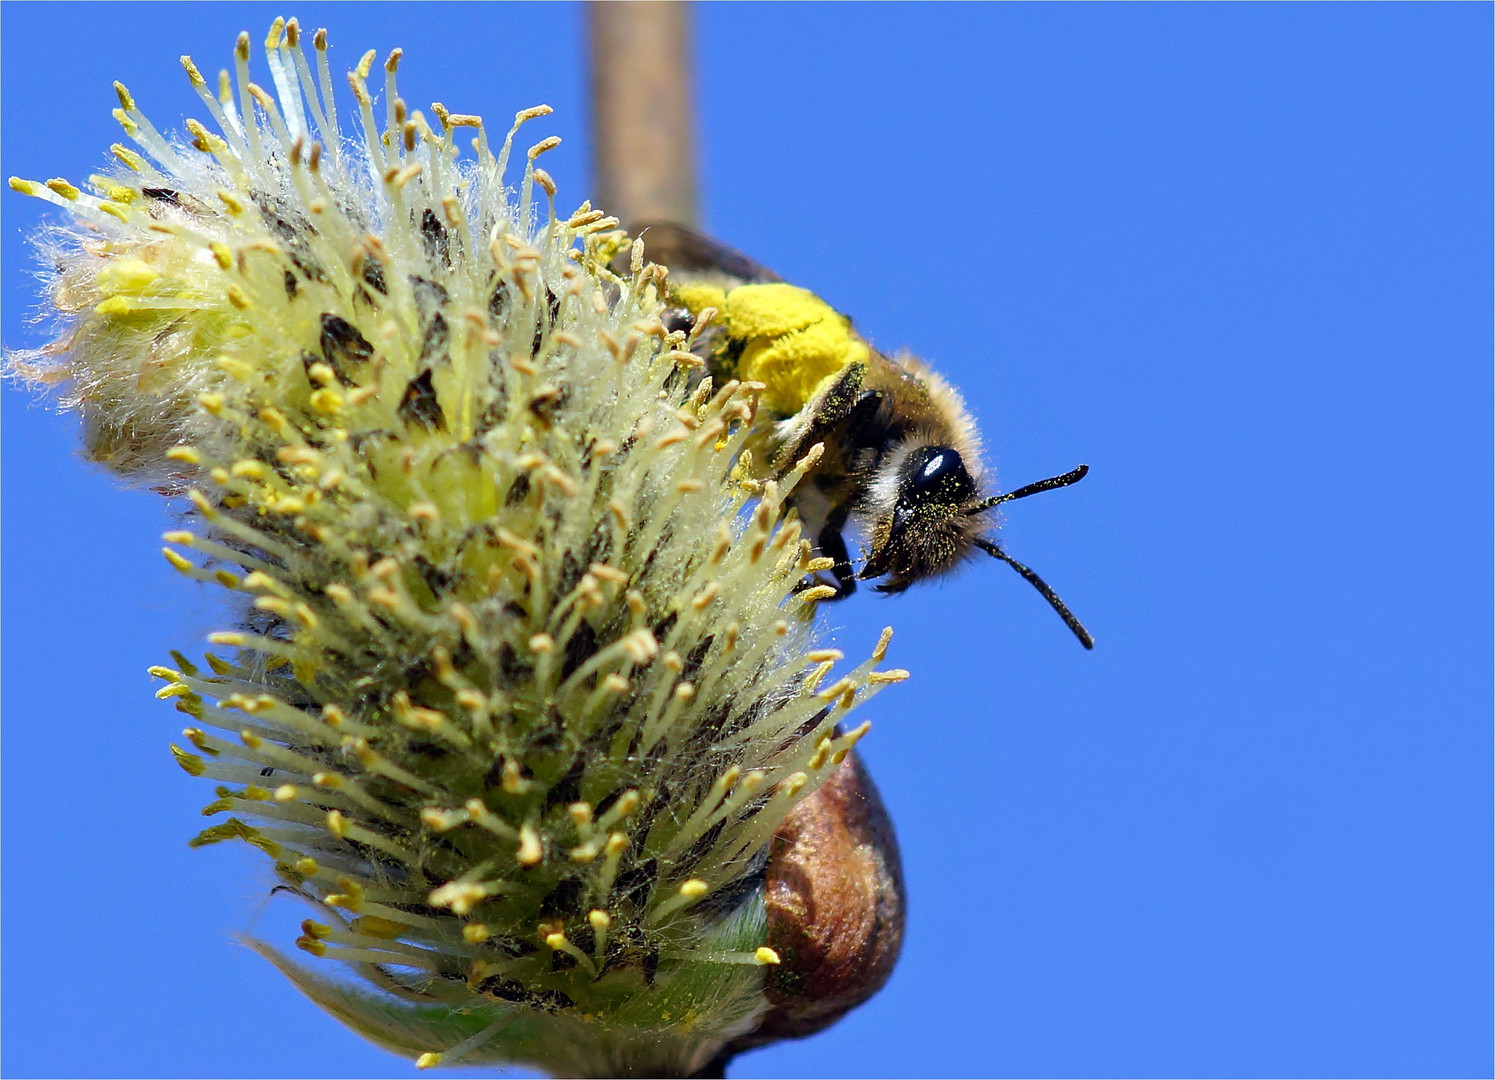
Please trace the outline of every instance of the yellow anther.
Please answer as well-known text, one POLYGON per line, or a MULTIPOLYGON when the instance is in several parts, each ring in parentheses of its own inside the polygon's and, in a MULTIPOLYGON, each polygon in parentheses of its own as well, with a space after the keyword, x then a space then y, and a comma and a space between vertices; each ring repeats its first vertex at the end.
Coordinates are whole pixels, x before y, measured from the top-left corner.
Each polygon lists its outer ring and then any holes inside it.
POLYGON ((353 921, 352 928, 354 932, 381 939, 390 940, 398 938, 405 930, 404 926, 398 922, 372 915, 364 915, 353 921))
POLYGON ((145 161, 140 155, 119 144, 113 144, 110 148, 112 154, 134 172, 140 172, 144 169, 145 161))
POLYGON ((172 744, 170 748, 175 760, 184 771, 193 776, 201 776, 206 769, 206 765, 200 757, 183 750, 172 744))
POLYGON ((642 800, 638 790, 630 789, 622 793, 601 819, 601 827, 606 828, 610 823, 622 820, 630 815, 638 808, 642 800))
POLYGON ((199 122, 189 118, 186 122, 187 129, 193 137, 192 144, 195 148, 204 153, 218 154, 228 149, 228 144, 221 138, 215 135, 199 122))
POLYGON ((257 609, 267 611, 284 619, 288 619, 293 611, 290 603, 278 597, 258 597, 253 605, 257 609))
POLYGON ((313 392, 308 399, 313 409, 327 415, 334 415, 342 411, 344 399, 340 393, 325 387, 313 392))
POLYGON ((532 827, 527 824, 520 828, 520 845, 515 857, 517 862, 522 866, 532 866, 537 864, 543 859, 543 847, 540 837, 532 827))
POLYGON ((520 766, 516 761, 510 760, 503 765, 501 783, 504 791, 509 794, 519 794, 527 789, 527 782, 523 779, 520 766))
POLYGON ((330 365, 322 361, 316 361, 307 366, 306 370, 308 378, 315 384, 319 386, 333 386, 337 381, 336 373, 330 365))
POLYGON ((618 584, 626 584, 630 577, 624 572, 606 564, 593 562, 588 571, 596 578, 618 584))
POLYGON ((116 295, 107 298, 95 306, 94 310, 96 314, 111 316, 124 316, 142 310, 139 305, 126 296, 116 295))
POLYGON ((841 696, 849 689, 854 689, 855 685, 850 678, 842 678, 824 690, 819 692, 818 697, 825 700, 831 700, 841 696))
POLYGON ((817 746, 808 764, 812 771, 821 769, 830 756, 832 748, 829 738, 823 738, 817 746))
POLYGON ((306 936, 296 938, 295 943, 297 947, 319 958, 325 956, 326 952, 326 945, 320 941, 314 938, 306 936))
POLYGON ((432 891, 428 899, 434 907, 447 907, 458 915, 467 915, 474 905, 482 901, 488 895, 482 887, 473 883, 451 882, 432 891))
POLYGON ((550 136, 530 148, 527 155, 529 160, 533 161, 543 154, 561 145, 562 139, 557 136, 550 136))
POLYGON ((420 817, 423 824, 437 832, 444 832, 461 824, 468 820, 461 812, 446 811, 435 807, 426 807, 421 810, 420 817))
POLYGON ((795 797, 808 781, 808 776, 802 772, 797 772, 792 774, 779 784, 779 789, 786 797, 791 798, 795 797))
POLYGON ((160 272, 143 259, 114 259, 101 269, 96 279, 100 289, 107 293, 142 293, 160 276, 160 272))
POLYGON ((759 964, 766 965, 777 965, 781 963, 781 958, 777 952, 771 948, 766 946, 761 946, 754 952, 754 957, 759 964))

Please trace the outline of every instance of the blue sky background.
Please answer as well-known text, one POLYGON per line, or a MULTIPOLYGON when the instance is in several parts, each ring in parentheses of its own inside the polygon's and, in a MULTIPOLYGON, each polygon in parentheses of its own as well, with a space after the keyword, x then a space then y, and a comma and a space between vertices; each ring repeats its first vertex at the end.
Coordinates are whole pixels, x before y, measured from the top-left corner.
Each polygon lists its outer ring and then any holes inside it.
MULTIPOLYGON (((848 653, 863 653, 886 621, 898 626, 892 656, 915 680, 877 699, 865 751, 900 831, 912 914, 902 964, 882 995, 822 1036, 740 1058, 733 1076, 1479 1076, 1491 1074, 1492 281, 1490 5, 710 6, 699 11, 701 125, 708 226, 849 313, 879 346, 915 348, 965 390, 1005 488, 1090 462, 1083 485, 1011 507, 1006 543, 1053 582, 1099 639, 1086 655, 1039 598, 1006 568, 987 564, 893 600, 864 595, 826 612, 848 653)), ((253 920, 268 888, 268 866, 237 846, 188 851, 209 787, 177 770, 165 750, 181 718, 152 697, 146 668, 222 625, 215 601, 174 574, 157 554, 167 508, 78 460, 72 422, 4 391, 4 1072, 10 1076, 410 1076, 411 1066, 359 1042, 231 938, 253 920)), ((121 78, 163 130, 200 111, 175 58, 221 67, 240 28, 257 40, 277 12, 330 28, 337 64, 402 44, 404 96, 498 119, 542 100, 558 110, 538 127, 567 140, 546 162, 570 203, 590 194, 581 9, 554 6, 35 6, 4 4, 0 149, 6 175, 86 177, 117 138, 110 80, 121 78)), ((4 345, 34 343, 26 236, 44 208, 7 191, 1 197, 4 345)))

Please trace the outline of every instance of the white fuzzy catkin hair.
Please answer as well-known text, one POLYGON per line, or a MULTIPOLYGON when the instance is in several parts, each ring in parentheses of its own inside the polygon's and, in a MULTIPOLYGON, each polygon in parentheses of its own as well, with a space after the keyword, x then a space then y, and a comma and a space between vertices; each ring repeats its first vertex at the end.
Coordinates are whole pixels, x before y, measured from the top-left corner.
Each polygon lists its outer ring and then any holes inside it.
POLYGON ((243 625, 210 638, 226 652, 153 670, 190 722, 176 760, 220 785, 210 812, 230 815, 194 843, 241 839, 267 853, 284 883, 316 909, 297 944, 315 957, 345 961, 363 982, 338 981, 257 946, 322 1006, 379 1044, 430 1063, 524 1062, 568 1075, 689 1074, 755 1022, 765 1007, 762 861, 777 825, 843 758, 867 725, 840 733, 849 711, 904 672, 877 672, 888 634, 865 664, 833 676, 839 652, 810 647, 813 602, 792 590, 817 565, 783 506, 809 460, 777 484, 749 480, 735 464, 755 407, 755 387, 700 379, 697 359, 659 321, 662 269, 635 263, 630 277, 609 273, 617 223, 587 205, 561 219, 539 159, 558 139, 529 148, 517 194, 504 186, 515 131, 548 108, 523 111, 495 154, 480 119, 431 106, 434 125, 397 96, 398 50, 385 62, 382 104, 367 90, 373 52, 350 75, 362 122, 355 133, 339 127, 322 31, 307 57, 296 22, 275 21, 265 47, 273 94, 252 83, 247 34, 216 94, 189 59, 182 60, 213 125, 190 122, 187 143, 160 135, 121 86, 119 120, 142 152, 115 146, 121 169, 82 190, 62 181, 11 185, 60 205, 76 223, 45 240, 58 271, 48 297, 64 329, 46 350, 11 358, 13 370, 64 385, 65 401, 85 417, 88 451, 124 475, 188 500, 188 526, 167 534, 172 565, 239 598, 243 625))

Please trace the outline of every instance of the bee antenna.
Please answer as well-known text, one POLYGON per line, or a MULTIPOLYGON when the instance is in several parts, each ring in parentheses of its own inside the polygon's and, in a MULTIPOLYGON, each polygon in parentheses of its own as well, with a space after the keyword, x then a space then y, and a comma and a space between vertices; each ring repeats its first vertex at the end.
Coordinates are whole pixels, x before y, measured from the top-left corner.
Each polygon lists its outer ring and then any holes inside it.
MULTIPOLYGON (((977 538, 974 542, 980 549, 995 558, 1008 564, 1042 595, 1084 647, 1088 650, 1094 648, 1094 639, 1049 585, 1035 572, 1006 553, 995 543, 984 538, 977 538)), ((1043 481, 1030 486, 1039 490, 1047 490, 1040 485, 1065 486, 1054 481, 1070 483, 1084 475, 1085 466, 1081 466, 1075 472, 1051 481, 1043 481)))
POLYGON ((1011 492, 989 498, 963 512, 969 516, 992 508, 1004 502, 1013 501, 1047 491, 1071 485, 1084 478, 1089 470, 1089 466, 1083 463, 1067 473, 1028 484, 1011 492))

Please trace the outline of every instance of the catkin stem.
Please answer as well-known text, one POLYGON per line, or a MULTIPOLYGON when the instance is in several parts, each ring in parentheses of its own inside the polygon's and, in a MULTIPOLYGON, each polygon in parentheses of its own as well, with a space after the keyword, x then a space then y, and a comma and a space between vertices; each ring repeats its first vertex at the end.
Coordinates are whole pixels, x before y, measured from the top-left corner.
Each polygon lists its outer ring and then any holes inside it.
POLYGON ((598 204, 619 217, 626 228, 648 221, 667 221, 690 226, 697 225, 697 192, 690 45, 690 5, 679 0, 593 0, 588 6, 593 106, 592 123, 596 159, 598 204))

